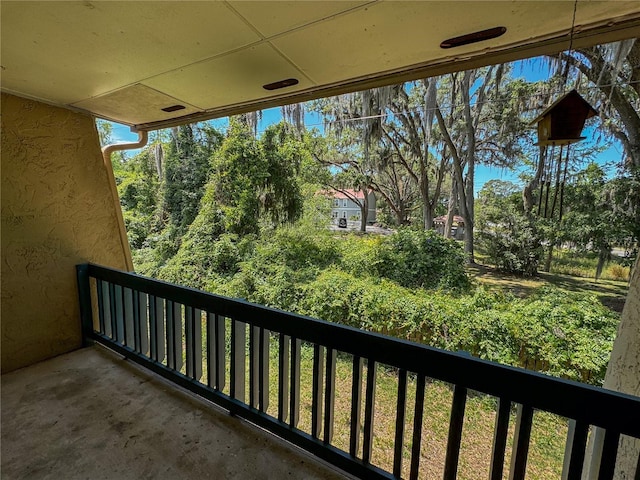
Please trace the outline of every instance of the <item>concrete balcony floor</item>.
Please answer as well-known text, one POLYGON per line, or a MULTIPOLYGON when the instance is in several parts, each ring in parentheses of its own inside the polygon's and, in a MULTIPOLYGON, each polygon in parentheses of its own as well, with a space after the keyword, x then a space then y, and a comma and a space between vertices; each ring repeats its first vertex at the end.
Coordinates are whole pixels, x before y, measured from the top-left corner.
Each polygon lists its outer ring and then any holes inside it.
POLYGON ((302 451, 260 429, 237 418, 211 404, 173 386, 154 374, 140 368, 108 350, 95 346, 64 355, 2 376, 1 407, 1 474, 3 479, 194 479, 342 479, 346 477, 302 451))

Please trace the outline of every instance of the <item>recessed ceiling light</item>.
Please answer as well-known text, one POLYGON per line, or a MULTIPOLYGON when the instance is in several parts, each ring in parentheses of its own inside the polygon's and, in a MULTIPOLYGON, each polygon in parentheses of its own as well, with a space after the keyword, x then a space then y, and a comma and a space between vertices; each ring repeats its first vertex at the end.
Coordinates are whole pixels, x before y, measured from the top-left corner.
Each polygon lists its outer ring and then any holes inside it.
POLYGON ((474 43, 499 37, 507 31, 506 27, 501 26, 484 30, 445 40, 440 45, 441 48, 445 49, 457 47, 474 43))
POLYGON ((296 85, 300 82, 296 79, 294 78, 291 78, 287 79, 272 83, 264 85, 263 86, 264 89, 269 90, 274 90, 283 88, 295 85, 296 85))
POLYGON ((177 105, 179 104, 167 107, 160 109, 166 112, 172 112, 184 109, 187 108, 183 105, 177 105))

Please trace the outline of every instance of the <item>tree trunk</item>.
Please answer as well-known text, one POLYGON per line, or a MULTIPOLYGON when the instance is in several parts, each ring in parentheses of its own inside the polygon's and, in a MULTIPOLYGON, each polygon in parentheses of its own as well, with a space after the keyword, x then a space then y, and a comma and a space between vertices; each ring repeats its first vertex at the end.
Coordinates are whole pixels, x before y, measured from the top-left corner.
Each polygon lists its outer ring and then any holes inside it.
POLYGON ((549 246, 548 248, 547 255, 545 258, 545 263, 543 271, 548 272, 549 274, 552 261, 553 251, 554 247, 554 243, 552 242, 549 246))
POLYGON ((397 220, 397 225, 401 226, 405 224, 406 222, 406 212, 404 204, 404 202, 402 202, 397 210, 394 210, 397 220))
POLYGON ((157 172, 158 178, 161 182, 162 178, 163 152, 162 144, 159 141, 155 146, 154 153, 156 170, 157 172))
POLYGON ((524 212, 528 217, 534 209, 533 193, 538 187, 543 174, 546 156, 546 151, 544 146, 539 146, 539 157, 535 175, 533 179, 526 185, 523 191, 523 198, 524 212))
POLYGON ((424 211, 423 215, 424 221, 424 230, 428 230, 433 228, 433 211, 431 203, 427 198, 423 198, 423 207, 424 211))
POLYGON ((456 181, 452 179, 451 189, 449 199, 447 217, 445 224, 445 229, 444 234, 445 238, 451 238, 451 232, 455 211, 455 207, 457 200, 457 189, 456 181))
MULTIPOLYGON (((604 383, 604 388, 621 392, 640 397, 640 383, 639 378, 640 364, 640 258, 636 263, 631 276, 630 285, 607 370, 604 383)), ((640 477, 640 472, 636 471, 640 449, 640 439, 635 439, 623 436, 620 441, 616 465, 615 480, 626 480, 640 477)), ((589 480, 597 480, 604 433, 603 429, 595 428, 591 435, 586 459, 587 471, 583 478, 589 480)))
MULTIPOLYGON (((426 230, 431 229, 433 224, 433 218, 430 199, 429 198, 429 179, 427 174, 426 159, 421 162, 420 169, 420 182, 419 187, 422 201, 423 219, 423 228, 426 230)), ((425 149, 425 159, 428 153, 425 149)))
POLYGON ((468 257, 468 262, 471 264, 475 264, 474 251, 474 214, 475 208, 474 188, 475 160, 472 154, 468 161, 468 172, 466 182, 466 188, 465 201, 467 202, 466 207, 466 212, 464 228, 464 233, 465 251, 468 257))
MULTIPOLYGON (((474 193, 475 163, 476 143, 474 122, 471 113, 470 97, 471 81, 471 72, 467 70, 463 78, 462 91, 462 95, 464 103, 464 114, 466 126, 467 145, 467 175, 465 181, 461 186, 461 190, 465 194, 460 196, 461 203, 465 201, 465 206, 462 210, 465 223, 464 226, 464 233, 465 251, 467 255, 467 259, 470 264, 475 264, 474 253, 474 193)), ((475 108, 481 108, 482 103, 475 108)))
POLYGON ((596 267, 595 278, 596 283, 599 279, 605 266, 609 261, 611 257, 611 247, 608 243, 603 243, 600 247, 599 251, 598 262, 596 267))
POLYGON ((362 232, 366 232, 366 228, 368 212, 369 202, 368 195, 366 189, 363 191, 364 197, 363 201, 360 205, 361 211, 361 218, 360 231, 362 232))

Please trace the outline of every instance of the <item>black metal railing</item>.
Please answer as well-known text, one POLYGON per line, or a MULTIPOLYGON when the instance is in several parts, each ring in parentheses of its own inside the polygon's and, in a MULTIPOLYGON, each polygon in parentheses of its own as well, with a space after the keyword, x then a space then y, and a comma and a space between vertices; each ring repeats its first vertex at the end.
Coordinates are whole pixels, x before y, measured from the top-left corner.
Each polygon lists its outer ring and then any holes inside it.
POLYGON ((471 390, 498 398, 489 479, 502 479, 512 407, 517 410, 508 478, 516 480, 525 478, 534 409, 549 412, 569 419, 563 478, 581 479, 589 429, 595 425, 605 432, 598 479, 612 479, 621 435, 640 438, 640 398, 445 351, 426 346, 191 289, 87 263, 77 268, 83 330, 86 343, 98 342, 187 389, 264 428, 348 472, 362 478, 400 478, 404 453, 409 453, 409 479, 418 478, 427 379, 437 379, 454 385, 443 478, 456 479, 467 397, 471 390), (388 472, 371 464, 374 430, 377 365, 392 367, 398 373, 393 466, 388 472), (348 353, 352 359, 351 378, 349 448, 344 451, 332 445, 336 388, 336 357, 348 353), (311 418, 310 434, 298 428, 300 416, 301 343, 313 351, 311 418), (269 407, 270 365, 275 358, 277 362, 277 406, 275 415, 266 414, 269 407), (413 424, 410 451, 405 446, 406 408, 413 408, 413 424), (415 380, 415 396, 407 394, 408 377, 415 380), (269 354, 274 347, 278 355, 269 354))

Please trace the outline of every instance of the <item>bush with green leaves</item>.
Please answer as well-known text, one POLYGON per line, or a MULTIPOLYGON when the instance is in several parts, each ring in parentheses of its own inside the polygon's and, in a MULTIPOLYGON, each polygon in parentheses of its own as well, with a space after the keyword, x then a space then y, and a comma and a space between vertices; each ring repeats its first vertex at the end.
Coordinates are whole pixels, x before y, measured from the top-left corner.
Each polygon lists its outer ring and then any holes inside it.
POLYGON ((504 211, 502 217, 490 227, 480 230, 477 235, 478 241, 482 250, 486 252, 488 261, 502 272, 513 273, 526 276, 532 276, 537 273, 542 251, 541 243, 534 223, 525 216, 514 211, 504 211))
MULTIPOLYGON (((216 249, 228 251, 230 249, 223 246, 217 247, 225 230, 223 213, 219 210, 214 202, 203 202, 201 209, 185 235, 177 252, 159 272, 159 277, 162 279, 196 288, 204 288, 210 276, 217 274, 217 261, 215 251, 216 249)), ((205 199, 213 193, 210 186, 205 194, 205 199)), ((232 237, 228 237, 223 241, 228 245, 232 237)), ((227 270, 235 268, 226 265, 227 270)))
POLYGON ((602 384, 618 321, 617 315, 600 304, 593 295, 568 292, 554 288, 542 288, 529 298, 521 299, 502 292, 478 288, 470 294, 454 296, 437 290, 414 289, 403 287, 392 281, 373 277, 358 277, 333 267, 324 270, 312 281, 300 282, 289 268, 280 266, 271 268, 269 276, 255 277, 242 272, 226 285, 225 294, 241 296, 247 300, 379 333, 386 334, 453 351, 464 351, 481 358, 530 369, 553 375, 594 384, 602 384), (237 289, 250 278, 251 289, 237 289))
POLYGON ((472 286, 464 270, 464 253, 457 243, 430 232, 403 229, 390 236, 337 235, 325 229, 302 226, 289 226, 266 230, 259 236, 229 234, 225 229, 224 213, 215 207, 215 202, 207 202, 188 230, 177 253, 160 272, 160 277, 170 281, 253 302, 454 351, 462 350, 478 357, 596 384, 602 383, 616 328, 618 318, 592 296, 545 287, 524 300, 503 292, 472 286))
POLYGON ((458 290, 463 290, 469 287, 469 280, 464 267, 465 263, 464 251, 458 243, 453 240, 445 238, 432 230, 402 228, 395 233, 385 239, 377 250, 376 273, 381 276, 392 280, 405 287, 440 288, 458 290))
POLYGON ((480 192, 477 204, 476 226, 477 232, 476 236, 480 249, 486 252, 488 260, 500 271, 528 276, 536 275, 542 252, 540 234, 533 218, 524 214, 521 193, 519 187, 511 182, 496 180, 488 181, 480 192))
POLYGON ((469 295, 452 296, 442 292, 403 288, 388 280, 363 279, 335 270, 326 270, 313 282, 300 286, 296 305, 298 312, 331 321, 411 340, 454 351, 464 351, 481 358, 530 369, 556 376, 594 384, 602 384, 613 343, 618 321, 617 315, 599 303, 592 294, 571 293, 555 288, 543 287, 528 299, 520 299, 498 291, 491 291, 479 288, 469 295))
POLYGON ((517 310, 511 323, 512 335, 518 343, 518 365, 563 377, 590 383, 600 383, 604 377, 617 329, 618 317, 600 303, 595 295, 579 293, 569 293, 554 287, 542 287, 533 295, 522 302, 522 308, 517 310))

